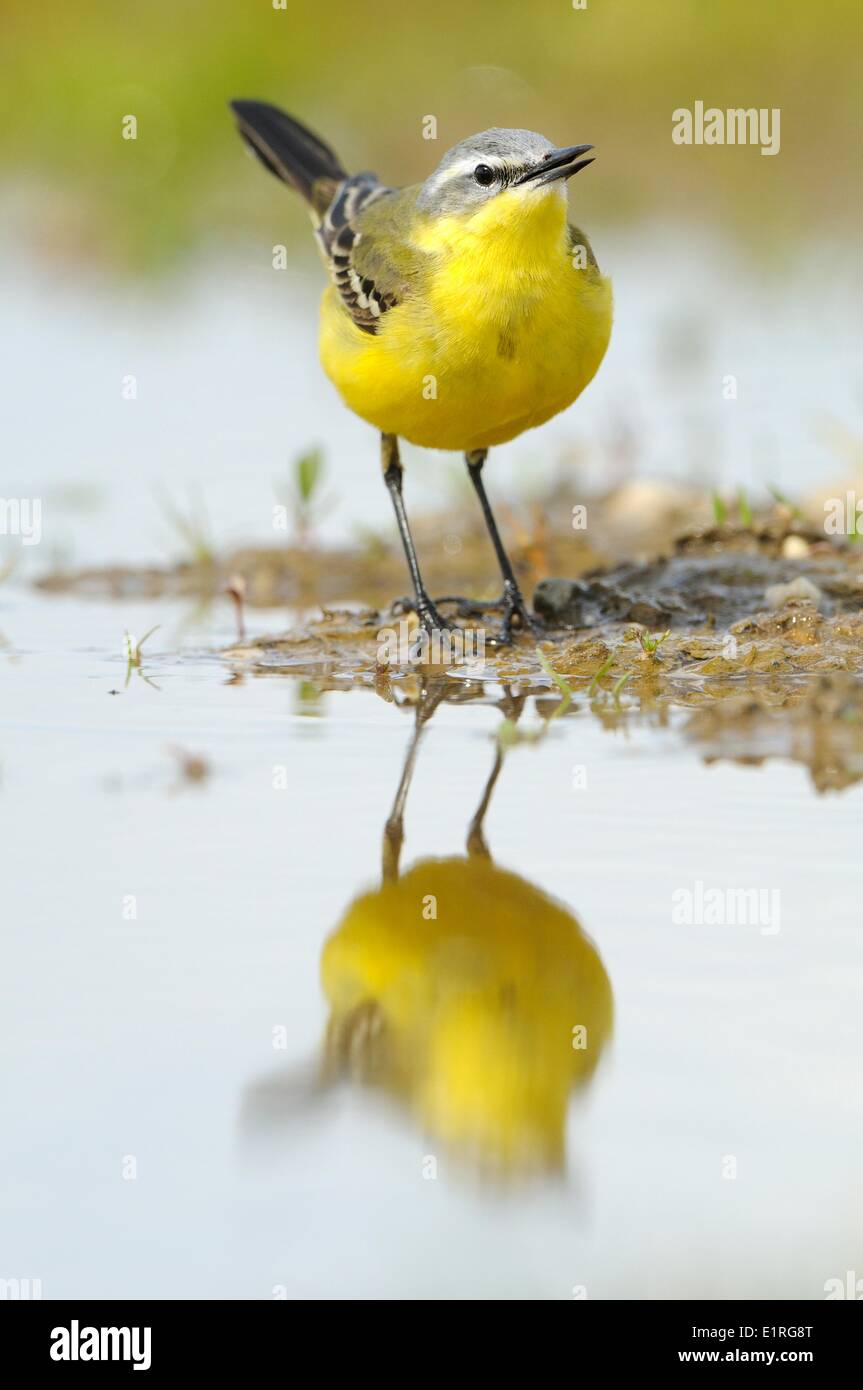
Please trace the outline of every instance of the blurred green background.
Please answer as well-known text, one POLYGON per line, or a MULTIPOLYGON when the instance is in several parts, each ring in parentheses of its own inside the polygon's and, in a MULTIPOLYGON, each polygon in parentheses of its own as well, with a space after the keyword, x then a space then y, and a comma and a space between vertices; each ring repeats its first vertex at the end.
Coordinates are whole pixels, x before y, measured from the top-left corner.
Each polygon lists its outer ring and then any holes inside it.
MULTIPOLYGON (((860 200, 860 59, 863 13, 859 0, 721 0, 589 0, 582 11, 566 0, 526 4, 503 0, 436 0, 432 3, 291 0, 280 10, 269 0, 55 0, 4 0, 2 24, 4 67, 0 144, 6 220, 50 256, 136 270, 169 266, 210 244, 231 241, 247 231, 269 225, 285 194, 246 165, 224 103, 237 94, 274 100, 317 128, 338 149, 348 167, 371 167, 392 183, 424 178, 447 147, 470 132, 498 123, 537 128, 559 143, 593 141, 600 155, 590 186, 592 206, 607 220, 692 217, 719 222, 758 250, 779 256, 802 237, 853 227, 860 200), (781 107, 782 150, 777 158, 762 157, 758 149, 679 147, 671 141, 671 112, 696 100, 718 106, 781 107), (431 114, 438 120, 438 142, 422 140, 422 119, 431 114), (138 118, 138 141, 121 139, 122 116, 138 118)), ((284 216, 286 238, 302 228, 300 217, 284 216)))

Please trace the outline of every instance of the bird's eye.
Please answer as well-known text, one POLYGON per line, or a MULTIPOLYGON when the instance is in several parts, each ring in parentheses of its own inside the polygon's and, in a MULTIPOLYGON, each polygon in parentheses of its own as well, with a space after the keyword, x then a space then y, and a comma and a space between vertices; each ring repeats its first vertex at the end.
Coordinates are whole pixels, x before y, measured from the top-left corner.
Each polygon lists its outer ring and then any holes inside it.
POLYGON ((490 186, 494 181, 496 176, 494 170, 489 166, 485 164, 478 164, 474 171, 474 177, 477 183, 484 187, 490 186))

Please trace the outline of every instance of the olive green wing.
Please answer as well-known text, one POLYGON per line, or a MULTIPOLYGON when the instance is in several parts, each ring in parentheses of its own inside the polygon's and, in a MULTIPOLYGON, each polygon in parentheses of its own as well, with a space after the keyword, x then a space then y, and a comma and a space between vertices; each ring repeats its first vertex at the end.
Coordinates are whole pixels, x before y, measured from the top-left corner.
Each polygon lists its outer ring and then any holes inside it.
POLYGON ((589 269, 599 273, 598 264, 587 236, 578 228, 570 223, 567 228, 568 234, 568 247, 571 260, 581 269, 589 269), (579 259, 576 262, 576 255, 579 259))
POLYGON ((377 332, 386 313, 408 296, 419 275, 425 256, 410 245, 406 236, 416 189, 393 190, 382 184, 374 175, 366 173, 353 176, 340 185, 316 233, 327 264, 346 311, 359 329, 372 334, 377 332))

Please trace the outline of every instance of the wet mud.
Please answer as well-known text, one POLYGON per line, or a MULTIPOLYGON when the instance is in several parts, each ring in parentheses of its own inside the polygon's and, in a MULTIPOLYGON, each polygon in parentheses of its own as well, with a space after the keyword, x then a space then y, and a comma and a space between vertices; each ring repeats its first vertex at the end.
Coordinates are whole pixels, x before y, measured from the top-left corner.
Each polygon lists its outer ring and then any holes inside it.
POLYGON ((249 610, 289 602, 291 626, 233 643, 222 654, 237 681, 250 676, 301 676, 315 691, 371 689, 387 701, 410 702, 432 681, 447 701, 498 700, 501 689, 535 697, 540 718, 588 710, 612 730, 635 720, 661 725, 675 706, 693 711, 684 735, 709 758, 756 763, 775 756, 805 764, 818 791, 837 790, 860 779, 863 749, 863 544, 827 536, 786 505, 744 524, 728 522, 679 530, 682 503, 667 501, 650 532, 656 549, 644 559, 614 553, 633 539, 609 506, 600 546, 563 533, 561 508, 550 501, 544 523, 518 533, 514 560, 541 626, 537 636, 519 632, 509 646, 496 643, 501 614, 490 605, 488 555, 479 535, 455 542, 454 522, 420 523, 420 531, 449 537, 445 554, 430 557, 429 586, 481 595, 469 608, 442 601, 441 609, 453 630, 424 645, 409 602, 399 597, 405 574, 395 546, 236 552, 220 564, 137 570, 95 570, 42 578, 41 589, 135 598, 186 595, 227 604, 239 594, 249 610), (327 595, 353 594, 354 602, 329 604, 327 595))

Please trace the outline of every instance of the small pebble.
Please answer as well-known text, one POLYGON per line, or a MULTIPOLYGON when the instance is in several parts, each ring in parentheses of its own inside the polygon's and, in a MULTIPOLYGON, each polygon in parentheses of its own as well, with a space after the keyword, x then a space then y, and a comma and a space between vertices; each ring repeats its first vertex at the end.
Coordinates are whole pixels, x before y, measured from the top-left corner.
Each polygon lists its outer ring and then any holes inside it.
POLYGON ((807 558, 809 554, 810 549, 808 541, 804 537, 794 534, 789 534, 785 539, 782 546, 782 554, 784 558, 795 559, 807 558))
POLYGON ((821 592, 813 582, 804 576, 800 576, 788 583, 779 583, 768 587, 765 594, 765 599, 768 606, 774 610, 782 608, 788 601, 794 599, 807 600, 813 603, 816 608, 820 608, 823 596, 821 592))

